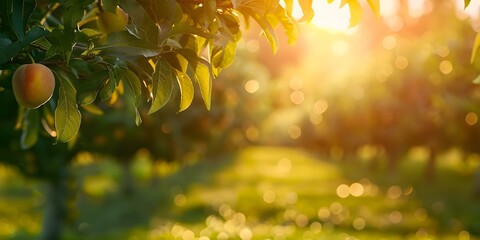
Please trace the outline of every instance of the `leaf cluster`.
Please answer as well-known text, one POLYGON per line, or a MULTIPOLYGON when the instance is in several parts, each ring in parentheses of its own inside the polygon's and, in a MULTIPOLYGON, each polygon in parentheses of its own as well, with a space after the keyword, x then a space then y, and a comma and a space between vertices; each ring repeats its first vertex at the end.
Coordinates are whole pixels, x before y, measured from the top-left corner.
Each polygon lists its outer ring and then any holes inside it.
MULTIPOLYGON (((297 21, 309 21, 313 17, 312 0, 285 1, 271 0, 123 0, 52 0, 1 0, 0 19, 0 68, 1 74, 0 89, 11 89, 9 81, 15 69, 22 64, 37 62, 48 66, 54 73, 57 88, 52 100, 38 109, 19 109, 17 127, 23 131, 21 140, 23 149, 35 145, 38 134, 43 132, 61 142, 68 142, 75 139, 79 131, 83 114, 101 115, 110 108, 128 104, 137 125, 141 124, 145 112, 152 115, 172 100, 177 102, 179 112, 188 108, 193 100, 195 92, 200 92, 206 108, 210 110, 213 79, 234 61, 238 41, 242 35, 241 23, 256 22, 262 29, 274 52, 278 49, 278 42, 274 28, 282 26, 291 43, 298 37, 297 21), (119 31, 105 31, 98 23, 102 12, 116 13, 117 7, 124 11, 128 17, 126 26, 119 31), (292 18, 292 8, 297 2, 305 15, 299 20, 292 18)), ((352 25, 357 24, 362 12, 358 0, 342 0, 342 5, 349 5, 352 18, 352 25)), ((378 14, 379 0, 369 0, 370 7, 378 14)))

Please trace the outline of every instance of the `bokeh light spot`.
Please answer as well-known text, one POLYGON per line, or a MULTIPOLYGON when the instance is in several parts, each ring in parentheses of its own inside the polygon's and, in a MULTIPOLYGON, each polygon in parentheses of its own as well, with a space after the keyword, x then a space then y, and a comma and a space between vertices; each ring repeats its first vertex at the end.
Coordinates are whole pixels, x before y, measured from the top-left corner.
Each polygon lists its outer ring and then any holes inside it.
POLYGON ((409 64, 409 63, 408 59, 404 56, 398 56, 395 60, 395 65, 399 70, 403 70, 407 68, 409 64))
POLYGON ((309 221, 308 217, 307 216, 303 214, 299 214, 295 219, 295 224, 296 222, 297 226, 302 227, 306 227, 308 225, 309 221))
POLYGON ((400 223, 401 222, 403 217, 401 212, 397 211, 392 211, 389 215, 389 217, 388 218, 391 223, 396 224, 400 223))
POLYGON ((442 73, 446 75, 452 72, 453 70, 453 66, 451 62, 447 60, 443 60, 439 65, 439 69, 442 73))
POLYGON ((315 102, 313 108, 313 112, 318 115, 320 115, 327 111, 328 107, 328 102, 326 100, 320 99, 315 102))
POLYGON ((180 207, 186 205, 187 201, 187 197, 183 194, 177 194, 174 199, 175 206, 176 205, 180 207))
POLYGON ((248 240, 252 239, 253 235, 252 231, 248 228, 242 228, 244 229, 240 230, 239 235, 242 240, 248 240))
POLYGON ((354 220, 352 224, 353 226, 356 230, 360 230, 359 231, 364 229, 366 225, 366 221, 362 218, 357 218, 355 219, 354 220))
POLYGON ((364 188, 362 184, 358 183, 352 183, 349 188, 349 192, 352 196, 357 197, 358 197, 362 196, 364 192, 364 188))
POLYGON ((320 220, 326 220, 330 217, 331 213, 329 208, 327 207, 322 207, 318 210, 317 214, 320 220))
POLYGON ((470 113, 467 113, 465 117, 465 121, 468 125, 472 126, 476 124, 477 124, 478 120, 478 116, 477 114, 473 112, 468 112, 470 113))
POLYGON ((248 81, 247 81, 244 86, 245 90, 249 93, 254 93, 258 91, 260 87, 260 85, 258 81, 258 80, 253 79, 248 81))
POLYGON ((343 209, 343 207, 340 203, 336 202, 334 202, 330 205, 330 209, 331 213, 335 214, 339 214, 343 209))
POLYGON ((345 184, 341 184, 337 187, 336 192, 337 196, 341 198, 346 198, 348 197, 350 193, 349 190, 349 186, 345 184))
POLYGON ((290 99, 292 102, 293 103, 298 105, 303 103, 305 98, 304 93, 302 91, 298 90, 295 91, 291 94, 290 99))
POLYGON ((282 173, 286 173, 290 171, 292 166, 291 160, 287 158, 282 158, 277 162, 277 166, 276 167, 278 172, 282 173))
POLYGON ((297 125, 293 125, 289 127, 288 132, 289 136, 293 139, 298 139, 302 134, 302 132, 301 128, 297 125))
POLYGON ((193 231, 189 230, 184 230, 186 231, 183 231, 182 235, 182 239, 185 240, 193 240, 195 239, 195 235, 193 231))
POLYGON ((391 199, 395 199, 399 198, 402 194, 402 190, 400 186, 394 185, 395 186, 391 186, 388 190, 387 193, 387 197, 391 199))
POLYGON ((264 191, 263 198, 264 202, 269 203, 269 204, 274 202, 276 198, 276 193, 270 190, 269 190, 265 192, 264 191))
POLYGON ((458 239, 461 240, 470 240, 470 236, 469 232, 465 231, 461 231, 458 235, 458 239))
POLYGON ((312 222, 310 225, 310 231, 315 234, 317 234, 321 232, 322 230, 322 224, 319 222, 312 222))
POLYGON ((260 133, 258 128, 254 126, 251 126, 246 129, 245 134, 248 140, 254 142, 259 140, 260 138, 260 133))

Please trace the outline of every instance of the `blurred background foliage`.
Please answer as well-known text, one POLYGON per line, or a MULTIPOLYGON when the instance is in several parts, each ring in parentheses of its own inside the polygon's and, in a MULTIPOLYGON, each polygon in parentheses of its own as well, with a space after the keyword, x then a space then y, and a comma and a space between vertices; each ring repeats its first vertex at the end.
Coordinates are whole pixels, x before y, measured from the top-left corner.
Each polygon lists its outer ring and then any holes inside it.
MULTIPOLYGON (((476 30, 480 29, 477 2, 463 10, 463 1, 432 1, 384 0, 379 18, 366 11, 363 23, 348 29, 348 18, 313 19, 311 25, 302 25, 297 45, 287 46, 287 38, 280 38, 280 49, 274 56, 265 39, 253 34, 259 31, 253 27, 239 43, 236 61, 213 82, 211 111, 204 110, 202 97, 196 96, 190 108, 178 114, 174 102, 147 118, 137 127, 129 111, 108 111, 100 118, 86 114, 83 121, 84 127, 77 141, 78 151, 74 151, 72 171, 74 178, 67 184, 71 192, 68 202, 69 227, 64 231, 64 239, 392 239, 478 239, 480 235, 480 171, 479 119, 480 109, 480 87, 472 82, 479 73, 480 62, 469 63, 476 30)), ((41 183, 21 177, 15 168, 0 165, 0 239, 33 239, 38 232, 44 198, 41 183)), ((120 100, 116 107, 124 108, 130 105, 120 100)), ((32 162, 38 157, 51 157, 46 149, 45 156, 32 156, 32 162)), ((345 9, 335 13, 341 16, 345 9)))

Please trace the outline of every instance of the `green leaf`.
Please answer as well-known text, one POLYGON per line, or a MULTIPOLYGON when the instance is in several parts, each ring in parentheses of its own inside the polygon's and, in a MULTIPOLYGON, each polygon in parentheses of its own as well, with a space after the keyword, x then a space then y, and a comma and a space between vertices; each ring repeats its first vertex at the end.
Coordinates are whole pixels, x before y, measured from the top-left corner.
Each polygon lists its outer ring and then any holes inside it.
POLYGON ((153 57, 157 55, 161 52, 161 49, 155 46, 148 42, 138 38, 132 35, 126 31, 120 31, 118 32, 114 32, 108 35, 107 40, 105 44, 94 49, 97 50, 113 52, 116 52, 132 56, 136 56, 153 57))
POLYGON ((472 0, 464 0, 464 8, 467 8, 469 5, 471 1, 472 0))
POLYGON ((134 72, 127 68, 117 68, 115 69, 117 77, 125 82, 130 87, 127 91, 129 90, 128 94, 124 94, 127 96, 127 102, 133 106, 133 110, 135 113, 135 122, 138 127, 142 122, 142 121, 138 108, 141 98, 142 93, 141 88, 141 84, 140 80, 136 74, 134 72))
POLYGON ((367 0, 368 3, 370 7, 376 16, 380 16, 380 0, 367 0))
POLYGON ((266 37, 269 42, 271 47, 274 54, 278 51, 279 46, 277 37, 273 28, 267 20, 265 16, 260 16, 259 14, 255 13, 252 12, 250 15, 261 27, 266 37))
POLYGON ((153 75, 153 87, 152 92, 153 100, 150 108, 147 114, 151 114, 162 108, 167 103, 171 96, 173 91, 174 85, 174 80, 175 76, 172 68, 164 58, 160 58, 156 64, 155 71, 153 75))
POLYGON ((472 50, 471 56, 470 63, 473 63, 477 55, 480 48, 480 33, 477 33, 472 50))
POLYGON ((57 140, 63 142, 67 142, 73 139, 77 135, 79 128, 81 124, 81 116, 76 100, 76 92, 75 88, 69 79, 69 76, 65 73, 60 72, 58 73, 54 71, 56 78, 60 82, 59 91, 59 95, 57 107, 55 111, 55 126, 57 134, 57 140))
POLYGON ((206 38, 213 38, 213 35, 210 34, 203 31, 202 29, 196 28, 190 24, 181 22, 174 25, 172 28, 164 38, 165 39, 180 34, 188 34, 197 35, 206 38))
POLYGON ((177 51, 188 63, 191 67, 194 73, 194 78, 199 86, 201 94, 207 109, 210 110, 211 103, 212 81, 212 73, 210 67, 210 63, 205 59, 197 55, 196 52, 190 49, 178 49, 177 51))
POLYGON ((12 27, 19 39, 23 38, 24 34, 24 26, 23 22, 24 16, 24 9, 23 4, 24 6, 24 1, 22 0, 15 0, 13 1, 12 10, 12 17, 11 24, 12 22, 12 27))
POLYGON ((208 27, 213 21, 215 17, 216 11, 216 0, 205 0, 203 4, 205 20, 205 26, 208 27))
POLYGON ((362 10, 361 6, 358 2, 357 0, 350 0, 348 1, 350 12, 350 27, 356 26, 361 20, 362 18, 362 10))
POLYGON ((0 48, 0 64, 2 64, 9 61, 19 53, 23 49, 30 45, 33 42, 41 38, 48 36, 50 32, 39 26, 35 26, 17 42, 11 42, 9 38, 0 37, 0 41, 2 42, 2 46, 8 44, 8 46, 0 48))
POLYGON ((83 106, 88 105, 94 102, 97 97, 99 91, 100 91, 101 87, 109 76, 109 70, 102 70, 104 71, 99 71, 89 74, 87 78, 79 79, 77 86, 78 98, 79 103, 83 106))
POLYGON ((480 84, 480 75, 476 77, 472 82, 472 83, 476 84, 480 84))
POLYGON ((284 0, 285 4, 285 8, 287 15, 292 16, 292 14, 294 2, 293 0, 284 0))
POLYGON ((38 140, 38 136, 40 123, 40 117, 39 110, 37 109, 27 109, 25 112, 22 132, 20 140, 21 148, 23 149, 27 149, 35 145, 38 140))
POLYGON ((119 77, 127 82, 134 95, 135 100, 135 104, 136 108, 139 105, 141 98, 142 93, 141 88, 141 82, 137 75, 129 69, 125 68, 118 68, 118 73, 119 77))
POLYGON ((235 56, 236 50, 236 43, 232 41, 228 41, 225 46, 215 46, 213 50, 212 51, 212 63, 215 68, 225 68, 229 66, 233 61, 235 56))
POLYGON ((301 19, 298 21, 304 21, 309 22, 314 16, 314 11, 312 7, 313 0, 300 0, 298 1, 303 13, 303 15, 301 19))
POLYGON ((114 92, 117 85, 117 81, 116 74, 113 72, 111 72, 110 71, 108 80, 105 83, 103 87, 100 92, 100 97, 103 101, 107 100, 111 98, 114 92))
POLYGON ((210 110, 211 103, 212 83, 212 76, 211 72, 209 68, 210 64, 204 59, 202 59, 195 65, 193 67, 195 73, 195 77, 198 84, 199 85, 201 94, 204 101, 204 103, 207 109, 210 110))
POLYGON ((299 31, 297 26, 289 15, 287 14, 287 10, 283 9, 280 5, 273 13, 274 14, 269 14, 269 16, 271 15, 275 17, 281 24, 283 27, 288 38, 288 43, 291 44, 295 43, 298 39, 299 31))
POLYGON ((192 82, 190 78, 187 74, 177 70, 175 70, 180 90, 180 104, 178 113, 183 111, 189 107, 193 100, 194 94, 194 88, 192 82))
POLYGON ((102 0, 103 6, 105 10, 109 12, 114 13, 116 12, 116 8, 118 4, 119 0, 102 0))

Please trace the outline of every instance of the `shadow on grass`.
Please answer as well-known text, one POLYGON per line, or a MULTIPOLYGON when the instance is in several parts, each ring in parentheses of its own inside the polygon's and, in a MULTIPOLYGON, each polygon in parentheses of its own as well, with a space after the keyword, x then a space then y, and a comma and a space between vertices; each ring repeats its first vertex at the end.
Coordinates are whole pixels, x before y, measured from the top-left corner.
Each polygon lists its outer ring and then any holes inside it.
POLYGON ((187 193, 190 187, 196 184, 208 185, 212 183, 215 173, 219 172, 231 165, 235 158, 235 154, 224 156, 219 160, 215 159, 200 161, 194 164, 183 167, 174 174, 162 178, 155 184, 139 187, 132 195, 126 196, 119 192, 109 195, 101 201, 93 199, 82 201, 78 207, 79 215, 73 235, 85 237, 93 236, 98 237, 103 235, 107 236, 111 236, 118 232, 125 232, 126 229, 145 228, 149 228, 155 219, 167 219, 170 221, 188 223, 197 223, 203 221, 208 215, 208 206, 200 205, 190 206, 179 211, 175 206, 175 198, 178 194, 187 193))

